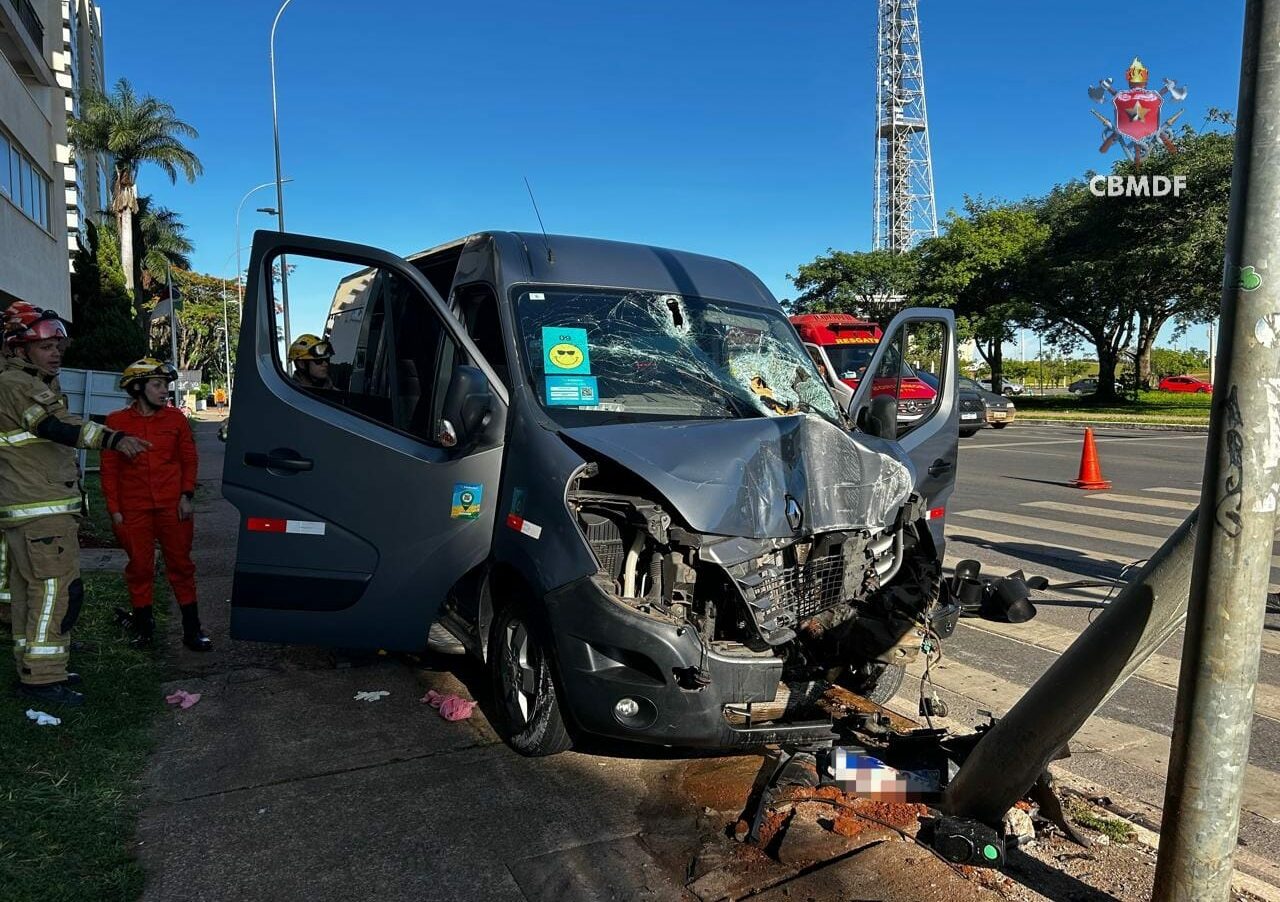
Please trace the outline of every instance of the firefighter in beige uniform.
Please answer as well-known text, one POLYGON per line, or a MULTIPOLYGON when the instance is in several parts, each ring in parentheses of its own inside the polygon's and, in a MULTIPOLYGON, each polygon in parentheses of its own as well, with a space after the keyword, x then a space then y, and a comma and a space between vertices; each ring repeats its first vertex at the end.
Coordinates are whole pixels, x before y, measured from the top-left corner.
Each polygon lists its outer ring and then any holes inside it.
MULTIPOLYGON (((8 553, 4 542, 0 540, 0 626, 8 627, 11 623, 10 604, 11 600, 8 577, 8 553)), ((5 309, 2 316, 3 331, 7 333, 11 328, 16 329, 19 324, 28 324, 40 315, 41 309, 24 302, 15 302, 5 309)), ((7 344, 0 340, 0 373, 4 370, 12 358, 12 352, 7 344)))
POLYGON ((83 601, 83 587, 79 577, 77 516, 81 509, 79 474, 73 449, 108 447, 133 457, 148 446, 138 438, 71 416, 56 381, 67 336, 65 325, 53 311, 42 311, 37 319, 14 325, 4 339, 15 355, 0 375, 0 524, 8 554, 15 658, 23 695, 44 702, 82 705, 84 696, 68 687, 80 680, 67 672, 69 636, 83 601))

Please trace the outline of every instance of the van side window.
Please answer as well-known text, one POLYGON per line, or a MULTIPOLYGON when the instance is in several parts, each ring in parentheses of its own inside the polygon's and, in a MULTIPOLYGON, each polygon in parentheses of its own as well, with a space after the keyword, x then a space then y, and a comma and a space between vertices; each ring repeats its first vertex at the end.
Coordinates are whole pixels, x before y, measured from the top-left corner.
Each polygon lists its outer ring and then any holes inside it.
POLYGON ((486 284, 467 286, 457 292, 461 317, 471 338, 483 358, 489 363, 504 386, 510 387, 509 368, 496 297, 492 288, 486 284))
MULTIPOLYGON (((429 301, 413 285, 391 270, 369 269, 351 273, 351 264, 290 254, 288 260, 292 337, 296 345, 301 335, 320 337, 322 349, 329 353, 327 374, 286 352, 285 369, 297 390, 428 443, 435 445, 434 412, 443 401, 443 388, 437 377, 443 365, 450 372, 455 346, 429 301), (326 284, 334 287, 323 331, 310 325, 315 310, 304 290, 326 284)), ((282 335, 282 285, 272 285, 276 311, 276 335, 282 335)))

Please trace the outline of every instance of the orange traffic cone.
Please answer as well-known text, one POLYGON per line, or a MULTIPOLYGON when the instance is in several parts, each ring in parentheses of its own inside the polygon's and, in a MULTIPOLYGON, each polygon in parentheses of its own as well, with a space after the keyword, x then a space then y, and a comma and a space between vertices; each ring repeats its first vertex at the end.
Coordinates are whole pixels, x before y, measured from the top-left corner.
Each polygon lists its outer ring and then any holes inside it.
POLYGON ((1094 437, 1091 429, 1086 427, 1079 474, 1076 480, 1071 483, 1074 487, 1087 490, 1104 490, 1112 488, 1112 483, 1104 479, 1101 472, 1094 437))

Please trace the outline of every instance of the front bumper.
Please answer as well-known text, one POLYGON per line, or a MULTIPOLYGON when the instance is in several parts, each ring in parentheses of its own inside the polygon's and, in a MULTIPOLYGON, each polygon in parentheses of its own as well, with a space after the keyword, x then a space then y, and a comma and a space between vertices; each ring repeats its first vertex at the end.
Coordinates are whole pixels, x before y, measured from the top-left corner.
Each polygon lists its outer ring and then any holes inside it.
POLYGON ((695 630, 640 614, 611 599, 592 578, 583 578, 546 595, 545 602, 556 652, 564 710, 581 729, 600 736, 669 746, 727 748, 783 742, 804 742, 828 740, 835 737, 828 720, 749 727, 734 727, 724 719, 724 705, 774 700, 782 675, 782 660, 768 654, 725 655, 709 652, 704 656, 695 630), (614 715, 614 705, 624 697, 640 701, 643 715, 627 724, 614 715), (701 666, 709 681, 699 688, 687 688, 689 681, 680 677, 701 666))
POLYGON ((986 412, 986 423, 1012 423, 1015 419, 1016 411, 1008 408, 1001 409, 989 408, 986 412))

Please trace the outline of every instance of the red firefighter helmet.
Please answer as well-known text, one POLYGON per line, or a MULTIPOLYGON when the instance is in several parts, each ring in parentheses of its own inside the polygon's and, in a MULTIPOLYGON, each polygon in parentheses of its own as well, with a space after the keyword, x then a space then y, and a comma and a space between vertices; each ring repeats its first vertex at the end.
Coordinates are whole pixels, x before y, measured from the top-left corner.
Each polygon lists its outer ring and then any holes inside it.
POLYGON ((20 312, 11 320, 6 310, 5 331, 5 342, 11 349, 21 344, 46 340, 52 338, 67 339, 68 333, 64 321, 53 310, 40 310, 34 317, 28 312, 20 312))

